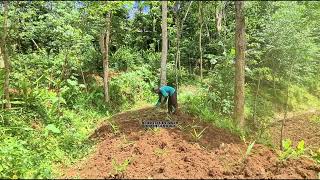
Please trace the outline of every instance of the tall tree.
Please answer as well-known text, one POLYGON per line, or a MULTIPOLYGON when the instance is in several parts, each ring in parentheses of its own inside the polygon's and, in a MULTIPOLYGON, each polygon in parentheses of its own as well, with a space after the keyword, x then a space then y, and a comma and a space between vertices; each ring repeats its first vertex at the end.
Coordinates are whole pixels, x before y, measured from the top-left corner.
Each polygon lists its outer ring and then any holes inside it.
POLYGON ((235 2, 236 14, 236 23, 235 42, 236 52, 235 73, 235 95, 234 100, 235 104, 234 111, 234 117, 237 122, 243 129, 244 125, 244 95, 245 75, 245 71, 244 73, 245 67, 245 28, 244 7, 244 1, 237 1, 235 2))
POLYGON ((168 47, 167 30, 167 1, 162 1, 162 47, 161 60, 161 64, 160 81, 160 86, 166 85, 166 73, 167 55, 168 47))
POLYGON ((111 23, 111 10, 109 10, 106 14, 105 20, 106 24, 106 26, 102 33, 100 37, 100 44, 102 52, 103 58, 103 66, 104 92, 105 102, 109 102, 110 99, 109 94, 108 78, 109 72, 109 45, 110 41, 111 23))
POLYGON ((10 60, 8 54, 8 48, 7 50, 8 44, 7 38, 8 30, 7 24, 8 16, 8 1, 4 1, 3 4, 4 9, 3 26, 3 33, 1 46, 2 54, 4 62, 5 73, 4 90, 4 94, 6 102, 5 105, 6 109, 12 108, 11 107, 9 91, 9 86, 10 68, 10 60))
POLYGON ((191 5, 193 1, 190 1, 186 12, 183 18, 184 19, 181 19, 182 5, 181 1, 176 1, 175 6, 175 11, 176 36, 176 42, 175 67, 175 79, 176 89, 178 89, 178 74, 180 75, 181 70, 180 53, 181 55, 180 46, 181 36, 183 29, 184 22, 187 16, 190 9, 191 5))

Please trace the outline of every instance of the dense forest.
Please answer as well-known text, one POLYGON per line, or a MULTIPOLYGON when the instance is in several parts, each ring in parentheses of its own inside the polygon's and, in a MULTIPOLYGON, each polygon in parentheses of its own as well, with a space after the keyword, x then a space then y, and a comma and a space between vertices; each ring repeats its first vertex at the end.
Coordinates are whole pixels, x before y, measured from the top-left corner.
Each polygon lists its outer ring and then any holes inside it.
POLYGON ((0 1, 0 30, 0 106, 0 178, 242 178, 246 177, 267 178, 320 178, 320 3, 316 1, 166 1, 0 1), (165 106, 154 107, 159 97, 151 90, 156 86, 170 85, 177 90, 179 114, 175 115, 167 114, 165 106), (141 120, 168 121, 176 120, 178 124, 176 128, 142 128, 141 120))

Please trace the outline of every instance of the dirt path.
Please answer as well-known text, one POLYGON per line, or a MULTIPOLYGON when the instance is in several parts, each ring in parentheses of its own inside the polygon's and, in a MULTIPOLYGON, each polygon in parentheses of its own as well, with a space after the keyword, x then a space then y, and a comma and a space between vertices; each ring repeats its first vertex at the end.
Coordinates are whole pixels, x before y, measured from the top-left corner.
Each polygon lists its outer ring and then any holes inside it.
POLYGON ((64 169, 62 178, 157 178, 263 178, 317 178, 317 174, 320 170, 319 166, 315 165, 313 161, 304 158, 299 160, 291 160, 284 163, 278 162, 276 153, 263 145, 256 144, 247 160, 242 160, 247 147, 238 137, 233 135, 222 129, 217 128, 185 114, 181 114, 170 117, 164 112, 159 112, 152 108, 146 108, 119 114, 110 119, 119 126, 119 133, 115 134, 109 123, 103 125, 90 137, 99 141, 96 152, 72 167, 64 169), (161 128, 158 130, 147 130, 143 128, 141 124, 143 120, 159 121, 170 120, 178 121, 180 126, 175 128, 161 128), (191 133, 194 128, 198 132, 207 127, 199 141, 192 137, 191 133))

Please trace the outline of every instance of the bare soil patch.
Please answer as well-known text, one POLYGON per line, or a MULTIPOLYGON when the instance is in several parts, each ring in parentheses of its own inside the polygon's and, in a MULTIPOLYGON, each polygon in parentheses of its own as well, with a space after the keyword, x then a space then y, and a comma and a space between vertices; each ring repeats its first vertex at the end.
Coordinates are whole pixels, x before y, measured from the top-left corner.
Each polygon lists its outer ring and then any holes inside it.
POLYGON ((305 178, 317 178, 317 174, 320 170, 320 167, 314 164, 312 160, 304 158, 297 160, 290 160, 283 163, 278 161, 276 153, 269 148, 259 144, 255 145, 248 158, 244 160, 243 157, 246 151, 247 147, 237 136, 231 134, 225 130, 215 127, 208 123, 202 122, 196 118, 182 113, 170 117, 164 112, 157 111, 151 107, 122 113, 109 119, 119 126, 119 133, 114 134, 114 129, 107 122, 94 132, 90 139, 98 141, 96 151, 88 157, 71 167, 63 169, 63 174, 62 178, 128 178, 196 178, 305 178), (178 121, 180 126, 175 128, 161 128, 157 130, 144 129, 141 122, 145 120, 153 121, 168 120, 178 121), (199 141, 192 137, 191 132, 195 129, 199 132, 206 127, 202 136, 199 141), (124 165, 126 161, 128 165, 124 165))

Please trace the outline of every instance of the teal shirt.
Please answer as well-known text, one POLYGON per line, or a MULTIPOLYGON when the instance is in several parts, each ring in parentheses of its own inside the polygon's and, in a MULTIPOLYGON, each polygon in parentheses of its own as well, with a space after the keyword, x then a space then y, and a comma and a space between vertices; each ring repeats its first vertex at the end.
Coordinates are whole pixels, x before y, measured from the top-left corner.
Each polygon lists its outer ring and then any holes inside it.
POLYGON ((175 93, 175 89, 173 87, 167 86, 163 86, 159 88, 160 92, 159 95, 159 99, 156 105, 157 106, 159 106, 161 103, 161 99, 166 98, 169 96, 171 96, 175 93))
POLYGON ((161 93, 164 97, 168 97, 168 95, 172 96, 174 94, 175 90, 173 87, 167 86, 163 86, 159 89, 161 93))

